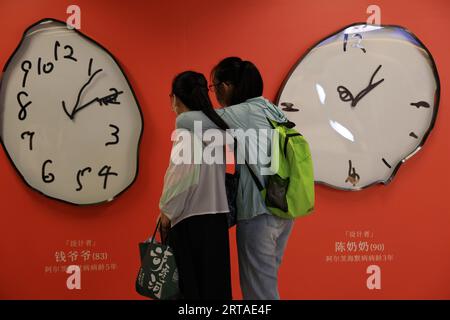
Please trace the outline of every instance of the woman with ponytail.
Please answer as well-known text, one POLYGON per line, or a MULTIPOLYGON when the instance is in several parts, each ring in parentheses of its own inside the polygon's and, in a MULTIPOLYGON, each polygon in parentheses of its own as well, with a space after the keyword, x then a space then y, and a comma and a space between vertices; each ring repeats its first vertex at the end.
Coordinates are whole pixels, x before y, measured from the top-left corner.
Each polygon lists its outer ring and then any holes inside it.
MULTIPOLYGON (((202 138, 187 130, 177 130, 175 135, 170 164, 164 179, 164 187, 160 201, 161 235, 167 234, 167 242, 172 247, 177 265, 179 276, 179 283, 182 299, 206 299, 231 300, 231 283, 228 226, 227 218, 228 206, 225 187, 225 164, 223 160, 217 163, 207 164, 203 160, 199 163, 195 161, 196 148, 203 143, 202 138), (184 154, 177 157, 180 150, 185 151, 190 149, 189 155, 184 154)), ((218 128, 214 123, 225 126, 224 122, 214 110, 208 95, 207 81, 202 74, 191 71, 186 71, 176 76, 173 81, 171 95, 172 109, 179 116, 184 113, 194 110, 203 114, 204 123, 210 128, 218 128)), ((224 144, 220 145, 215 141, 213 148, 216 155, 223 154, 224 144)), ((200 158, 203 155, 200 148, 200 158)))
MULTIPOLYGON (((239 180, 236 203, 237 215, 237 227, 236 232, 241 288, 244 299, 279 299, 278 284, 278 271, 293 224, 293 220, 285 220, 271 214, 267 208, 258 187, 264 187, 267 181, 267 177, 264 173, 270 174, 268 170, 264 171, 271 163, 263 163, 262 159, 270 159, 270 149, 272 136, 268 135, 266 140, 249 139, 247 144, 245 134, 263 129, 270 133, 271 127, 267 118, 280 123, 288 121, 280 109, 262 96, 263 92, 263 81, 260 73, 252 62, 243 60, 237 57, 224 58, 211 72, 211 82, 210 89, 215 92, 216 97, 222 109, 217 110, 217 114, 225 121, 230 128, 243 130, 235 130, 235 137, 238 143, 238 150, 249 164, 241 163, 236 167, 239 173, 239 180), (257 159, 256 163, 252 163, 251 158, 257 159)), ((183 128, 191 130, 195 121, 204 117, 197 112, 187 112, 177 117, 177 128, 183 128)), ((202 126, 207 129, 209 125, 205 121, 202 126)))

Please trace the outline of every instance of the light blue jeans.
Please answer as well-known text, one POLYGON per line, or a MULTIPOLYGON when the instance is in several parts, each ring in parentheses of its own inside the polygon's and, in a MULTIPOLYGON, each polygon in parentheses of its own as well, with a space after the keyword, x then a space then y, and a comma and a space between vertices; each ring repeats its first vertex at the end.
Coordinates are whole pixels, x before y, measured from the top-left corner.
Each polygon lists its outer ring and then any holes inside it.
POLYGON ((270 214, 262 214, 250 219, 238 221, 236 233, 237 241, 241 290, 245 300, 276 300, 280 299, 278 289, 278 272, 282 259, 283 254, 293 225, 294 220, 288 220, 277 217, 270 214))

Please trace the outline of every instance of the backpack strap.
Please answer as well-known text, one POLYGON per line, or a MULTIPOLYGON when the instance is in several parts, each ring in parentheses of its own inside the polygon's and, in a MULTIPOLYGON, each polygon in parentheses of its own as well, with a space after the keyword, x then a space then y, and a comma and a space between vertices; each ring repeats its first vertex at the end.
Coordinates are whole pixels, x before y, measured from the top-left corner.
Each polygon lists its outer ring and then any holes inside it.
MULTIPOLYGON (((255 183, 257 187, 260 192, 263 190, 264 190, 264 186, 263 186, 254 172, 248 163, 246 159, 243 160, 245 160, 245 164, 250 173, 251 176, 255 183)), ((236 138, 232 138, 234 139, 234 151, 235 161, 235 165, 236 167, 236 163, 237 145, 237 140, 236 138)))
POLYGON ((259 180, 249 165, 245 159, 246 168, 247 167, 257 187, 260 192, 265 189, 264 188, 264 187, 259 180))
MULTIPOLYGON (((264 188, 264 187, 259 180, 248 163, 246 159, 245 160, 245 164, 249 171, 257 187, 260 192, 265 189, 264 188)), ((228 124, 224 123, 226 124, 226 128, 221 128, 223 127, 212 118, 205 114, 212 122, 218 126, 218 128, 224 130, 229 129, 229 128, 228 124)), ((234 151, 236 157, 237 143, 237 139, 234 137, 233 136, 234 142, 234 151)), ((235 162, 235 167, 236 165, 236 160, 235 162)), ((271 125, 273 128, 272 124, 271 125)))
POLYGON ((274 123, 278 125, 281 125, 286 127, 290 129, 295 127, 296 125, 295 123, 289 120, 286 122, 279 123, 274 120, 272 120, 267 117, 266 118, 267 120, 272 129, 275 129, 274 123))

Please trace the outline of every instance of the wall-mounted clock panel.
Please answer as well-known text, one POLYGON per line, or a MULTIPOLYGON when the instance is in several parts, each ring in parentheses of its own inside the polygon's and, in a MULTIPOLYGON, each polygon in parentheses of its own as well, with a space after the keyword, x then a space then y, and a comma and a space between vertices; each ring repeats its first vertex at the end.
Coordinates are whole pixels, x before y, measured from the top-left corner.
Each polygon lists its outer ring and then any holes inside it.
POLYGON ((277 102, 291 121, 295 122, 310 144, 314 163, 316 181, 344 190, 358 190, 377 183, 387 183, 392 180, 401 163, 418 151, 425 141, 434 124, 437 113, 439 98, 439 79, 432 56, 422 43, 413 35, 402 27, 357 24, 348 27, 324 39, 307 52, 292 70, 282 86, 277 102))
POLYGON ((111 200, 134 182, 138 168, 138 148, 143 125, 139 106, 129 82, 117 62, 109 52, 94 41, 76 30, 67 28, 66 24, 52 19, 45 19, 27 29, 18 47, 5 66, 0 89, 0 129, 3 145, 12 163, 29 186, 49 197, 75 204, 93 204, 111 200))

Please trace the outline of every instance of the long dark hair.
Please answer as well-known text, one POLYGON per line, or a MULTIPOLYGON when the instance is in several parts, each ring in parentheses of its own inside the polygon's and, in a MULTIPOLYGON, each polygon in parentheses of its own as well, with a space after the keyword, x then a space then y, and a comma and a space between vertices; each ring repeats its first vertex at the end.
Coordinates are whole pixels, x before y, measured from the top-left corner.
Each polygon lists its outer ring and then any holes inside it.
POLYGON ((262 96, 263 90, 263 81, 260 73, 256 66, 251 61, 245 61, 238 57, 228 57, 219 62, 212 70, 211 75, 215 83, 225 83, 232 84, 234 88, 233 89, 229 100, 230 105, 239 104, 251 98, 262 96))
POLYGON ((172 93, 179 99, 191 110, 201 111, 214 123, 221 129, 225 130, 229 128, 225 121, 217 114, 213 107, 208 94, 208 90, 207 81, 203 74, 192 71, 186 71, 179 74, 173 79, 172 86, 172 93))

